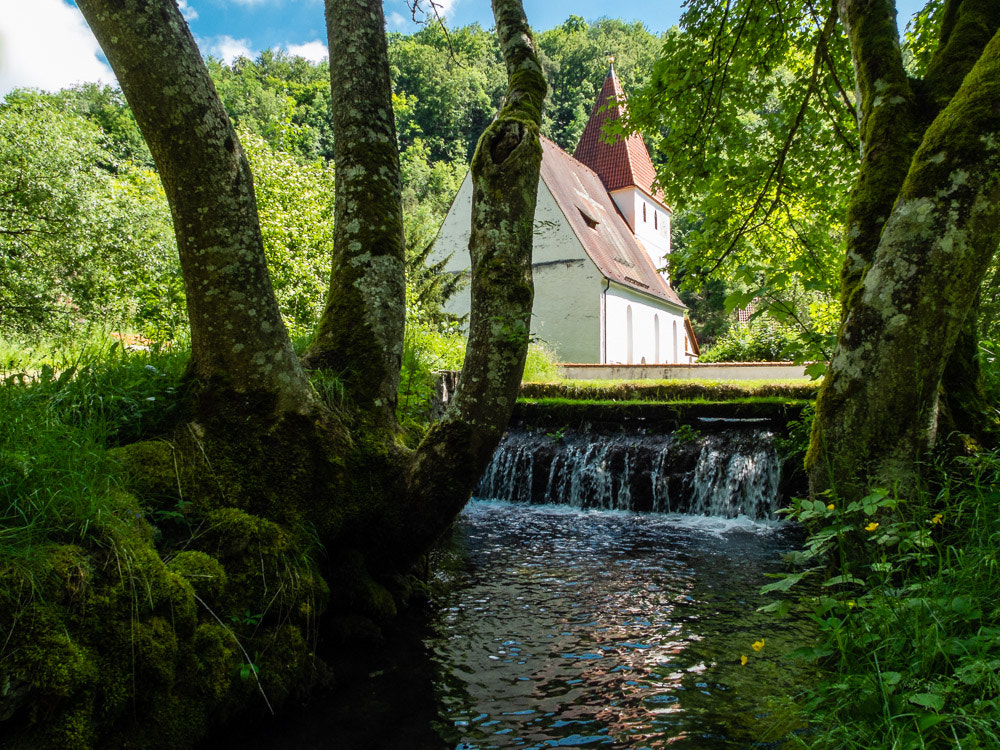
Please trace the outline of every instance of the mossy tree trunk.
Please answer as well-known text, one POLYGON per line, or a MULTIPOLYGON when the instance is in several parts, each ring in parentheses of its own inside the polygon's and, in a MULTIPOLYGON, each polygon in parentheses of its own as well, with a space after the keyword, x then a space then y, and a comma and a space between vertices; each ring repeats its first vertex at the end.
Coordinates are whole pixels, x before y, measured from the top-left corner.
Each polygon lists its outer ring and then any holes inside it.
POLYGON ((939 390, 947 363, 964 328, 990 260, 1000 240, 1000 12, 1000 6, 987 0, 948 0, 940 42, 923 81, 906 77, 899 45, 894 6, 889 0, 840 0, 839 11, 850 40, 856 74, 863 162, 849 211, 847 259, 843 275, 843 317, 837 347, 819 397, 808 463, 812 493, 831 490, 854 499, 875 485, 912 493, 920 484, 919 462, 936 441, 939 390))
POLYGON ((354 403, 378 427, 389 432, 394 425, 405 316, 405 263, 399 163, 382 4, 380 0, 338 0, 326 3, 336 168, 334 262, 327 302, 306 362, 312 367, 327 367, 340 373, 354 403))
POLYGON ((292 348, 274 296, 265 261, 250 167, 189 30, 175 3, 149 0, 82 0, 79 5, 108 58, 156 162, 171 210, 184 279, 192 338, 192 375, 204 384, 245 395, 264 393, 278 411, 310 412, 314 405, 306 376, 292 348))

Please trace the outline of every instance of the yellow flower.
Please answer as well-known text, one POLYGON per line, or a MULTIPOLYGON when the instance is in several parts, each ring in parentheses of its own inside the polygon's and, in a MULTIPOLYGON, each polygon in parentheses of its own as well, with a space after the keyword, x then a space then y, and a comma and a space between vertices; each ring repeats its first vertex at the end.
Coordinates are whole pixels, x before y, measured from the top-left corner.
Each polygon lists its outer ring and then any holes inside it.
POLYGON ((745 655, 741 655, 740 660, 741 665, 745 667, 748 662, 748 657, 745 655))
POLYGON ((875 531, 880 525, 878 522, 870 522, 865 528, 866 531, 871 532, 875 531))
POLYGON ((827 509, 832 511, 833 510, 835 509, 835 505, 831 503, 827 505, 827 509))
POLYGON ((943 516, 940 512, 932 517, 931 522, 933 524, 943 525, 944 521, 943 520, 943 516))
POLYGON ((853 600, 847 600, 846 605, 850 608, 852 608, 856 606, 856 602, 853 600))
POLYGON ((761 638, 760 640, 753 643, 752 646, 753 650, 757 652, 761 651, 765 645, 765 639, 761 638))

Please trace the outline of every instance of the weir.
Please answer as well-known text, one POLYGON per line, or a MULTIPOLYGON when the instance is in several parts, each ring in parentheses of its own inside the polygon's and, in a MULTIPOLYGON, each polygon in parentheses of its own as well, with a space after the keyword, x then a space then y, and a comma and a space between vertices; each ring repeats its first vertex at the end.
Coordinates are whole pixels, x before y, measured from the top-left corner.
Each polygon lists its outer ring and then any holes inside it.
POLYGON ((773 443, 773 432, 754 423, 735 421, 706 425, 704 432, 687 424, 668 432, 622 430, 617 432, 597 431, 584 427, 553 430, 545 427, 516 426, 508 431, 474 493, 476 497, 531 504, 563 504, 581 508, 709 515, 730 518, 742 515, 759 521, 775 517, 781 484, 780 460, 773 443))

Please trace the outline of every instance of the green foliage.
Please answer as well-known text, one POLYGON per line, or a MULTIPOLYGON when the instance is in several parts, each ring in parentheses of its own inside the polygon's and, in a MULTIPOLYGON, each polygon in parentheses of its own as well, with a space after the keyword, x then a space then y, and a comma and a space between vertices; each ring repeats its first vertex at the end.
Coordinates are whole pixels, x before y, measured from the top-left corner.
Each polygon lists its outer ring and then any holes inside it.
POLYGON ((616 19, 603 18, 590 25, 581 16, 571 15, 561 26, 536 34, 536 40, 549 88, 544 110, 542 132, 572 154, 587 122, 608 70, 608 55, 615 55, 615 70, 627 94, 648 82, 662 39, 652 34, 638 21, 630 24, 616 19))
POLYGON ((429 24, 413 35, 389 34, 389 57, 393 88, 396 96, 405 100, 406 106, 397 113, 398 129, 401 150, 407 151, 419 137, 425 142, 434 161, 445 160, 464 164, 470 159, 480 136, 499 108, 507 86, 506 74, 495 34, 485 31, 477 24, 450 30, 447 36, 438 24, 429 24))
POLYGON ((709 348, 704 350, 699 358, 699 362, 738 362, 779 361, 792 359, 788 351, 799 340, 794 332, 764 317, 760 316, 747 323, 733 325, 709 348))
POLYGON ((802 359, 826 359, 839 318, 839 272, 843 254, 843 223, 849 189, 859 166, 852 94, 842 87, 853 76, 845 37, 839 30, 824 36, 811 5, 790 0, 774 3, 752 0, 721 3, 698 0, 687 5, 679 30, 669 31, 649 83, 629 99, 632 124, 658 140, 659 180, 669 201, 692 215, 685 239, 671 259, 674 276, 698 287, 705 276, 721 277, 739 296, 727 302, 729 310, 752 298, 778 322, 803 330, 802 359))
POLYGON ((333 249, 334 203, 333 166, 320 161, 307 162, 291 153, 272 149, 264 139, 250 131, 240 129, 239 136, 253 172, 259 219, 272 285, 287 327, 293 336, 311 331, 321 315, 329 280, 333 249))
POLYGON ((691 285, 681 285, 679 295, 688 308, 688 314, 694 331, 702 351, 706 351, 714 345, 719 338, 727 333, 733 324, 733 313, 726 309, 725 303, 728 293, 725 282, 719 279, 707 279, 698 287, 691 285))
POLYGON ((93 121, 70 111, 54 96, 15 91, 0 107, 0 331, 10 334, 48 334, 71 331, 98 319, 103 322, 135 320, 139 326, 173 329, 183 321, 183 310, 162 302, 161 290, 178 276, 176 253, 166 202, 156 176, 140 165, 120 161, 108 144, 105 135, 93 121))
POLYGON ((397 417, 403 428, 416 436, 429 424, 431 417, 431 407, 437 383, 436 370, 461 370, 464 359, 466 342, 465 337, 456 332, 443 332, 435 326, 410 320, 406 329, 397 407, 397 417))
POLYGON ((239 127, 260 137, 274 150, 287 151, 307 160, 333 160, 329 67, 325 61, 318 64, 277 50, 264 50, 255 61, 240 57, 230 65, 211 58, 206 62, 220 97, 234 123, 239 127))
POLYGON ((557 364, 555 353, 541 342, 535 341, 529 344, 522 382, 554 382, 562 379, 561 372, 557 364))
POLYGON ((788 514, 811 531, 804 549, 789 556, 798 569, 764 588, 780 595, 799 592, 798 598, 784 598, 768 606, 774 612, 804 611, 817 627, 818 641, 797 651, 798 656, 821 661, 831 671, 828 680, 806 692, 802 709, 814 724, 808 745, 826 748, 860 748, 997 747, 1000 722, 1000 632, 995 591, 1000 582, 997 530, 1000 526, 1000 454, 983 453, 937 469, 937 493, 903 499, 881 489, 843 507, 836 496, 796 501, 788 514))
POLYGON ((944 0, 929 0, 907 23, 905 28, 903 52, 908 74, 916 78, 923 77, 933 54, 939 43, 941 26, 943 18, 944 0))
POLYGON ((0 556, 25 554, 44 540, 79 541, 102 515, 115 512, 110 497, 120 482, 120 469, 107 455, 106 448, 161 433, 172 418, 179 401, 178 383, 187 355, 158 352, 127 352, 118 341, 104 340, 90 342, 76 351, 52 351, 43 364, 33 351, 23 357, 5 351, 2 368, 6 373, 0 388, 0 556))
POLYGON ((815 398, 818 387, 816 383, 802 380, 741 380, 735 381, 689 380, 646 380, 632 381, 610 380, 565 380, 557 382, 526 382, 521 385, 521 398, 532 399, 560 398, 581 401, 641 401, 664 402, 699 400, 713 402, 764 399, 797 403, 815 398))
POLYGON ((678 426, 672 433, 674 438, 678 443, 685 444, 690 444, 697 443, 701 437, 701 432, 689 424, 684 423, 678 426))

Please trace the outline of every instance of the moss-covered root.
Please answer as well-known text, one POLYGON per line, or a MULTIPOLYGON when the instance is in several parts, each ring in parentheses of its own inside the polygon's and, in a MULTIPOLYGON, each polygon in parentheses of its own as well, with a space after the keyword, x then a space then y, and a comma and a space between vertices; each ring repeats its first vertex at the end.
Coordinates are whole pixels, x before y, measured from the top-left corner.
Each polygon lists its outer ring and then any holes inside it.
POLYGON ((238 711, 268 703, 274 708, 319 676, 310 646, 316 618, 325 605, 328 591, 310 555, 294 534, 276 524, 235 509, 219 509, 205 518, 200 531, 201 550, 187 549, 165 562, 152 546, 153 533, 135 499, 119 495, 117 509, 92 536, 90 545, 52 544, 18 566, 8 562, 0 571, 0 748, 190 748, 213 725, 238 711))

